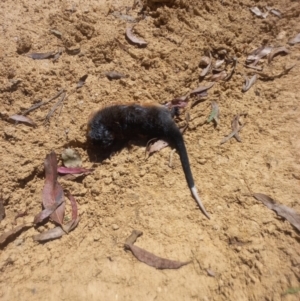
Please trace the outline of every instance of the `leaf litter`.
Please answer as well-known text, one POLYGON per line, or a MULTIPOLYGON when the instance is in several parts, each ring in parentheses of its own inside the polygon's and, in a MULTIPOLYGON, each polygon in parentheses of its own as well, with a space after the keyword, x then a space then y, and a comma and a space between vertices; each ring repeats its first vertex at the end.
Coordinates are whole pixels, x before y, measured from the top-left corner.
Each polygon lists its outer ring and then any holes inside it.
POLYGON ((127 27, 126 30, 126 36, 130 42, 131 41, 134 44, 136 44, 142 47, 148 46, 147 45, 148 43, 144 40, 142 38, 138 38, 138 37, 134 35, 132 31, 134 27, 127 27))
POLYGON ((268 63, 270 64, 274 57, 280 53, 284 54, 286 55, 290 53, 290 52, 286 47, 282 46, 283 47, 279 47, 273 48, 271 52, 269 53, 268 58, 268 63))
POLYGON ((71 221, 66 224, 63 224, 65 209, 64 195, 63 190, 57 180, 57 160, 55 152, 52 152, 46 156, 45 165, 45 171, 46 177, 42 195, 43 205, 45 209, 37 215, 35 216, 34 221, 35 224, 42 221, 49 216, 56 223, 61 226, 49 230, 34 236, 33 239, 37 241, 44 241, 61 237, 63 235, 67 234, 76 227, 79 221, 77 204, 74 198, 68 190, 66 193, 71 203, 72 211, 72 217, 71 221))
POLYGON ((62 225, 64 216, 65 206, 63 189, 57 180, 57 160, 55 152, 52 151, 51 153, 47 155, 44 162, 45 170, 45 182, 42 193, 42 204, 45 209, 35 216, 34 221, 35 224, 42 222, 45 219, 50 216, 53 221, 61 225, 62 225))
POLYGON ((26 123, 35 127, 36 125, 36 124, 31 118, 21 115, 15 114, 11 116, 10 115, 9 119, 13 120, 13 121, 26 123))
POLYGON ((289 222, 299 231, 300 231, 300 214, 298 213, 293 209, 289 207, 275 202, 272 198, 267 195, 260 193, 255 193, 254 192, 253 197, 260 201, 266 206, 270 209, 275 211, 278 215, 284 218, 289 222))
POLYGON ((236 115, 235 115, 233 119, 231 124, 232 128, 233 131, 219 143, 222 144, 223 144, 229 140, 233 137, 235 137, 238 142, 242 142, 241 138, 239 136, 239 131, 243 128, 245 124, 244 124, 240 126, 239 119, 241 115, 247 115, 245 114, 240 114, 236 115))
POLYGON ((298 33, 295 37, 290 40, 289 40, 288 44, 293 45, 298 44, 296 43, 300 43, 300 33, 298 33))
POLYGON ((181 267, 190 263, 190 261, 186 262, 181 262, 167 259, 159 257, 145 250, 134 245, 135 241, 137 240, 137 238, 143 234, 141 231, 133 230, 131 234, 126 240, 124 246, 125 248, 130 250, 137 259, 142 262, 157 269, 177 269, 181 267))
POLYGON ((214 101, 212 101, 211 106, 212 110, 210 115, 209 116, 207 120, 207 123, 209 123, 214 120, 217 125, 219 124, 219 117, 220 113, 218 104, 214 101))
POLYGON ((254 75, 249 79, 249 78, 245 76, 244 79, 245 77, 245 83, 243 87, 242 88, 242 92, 245 92, 249 90, 253 85, 256 82, 257 76, 256 74, 254 75))
POLYGON ((78 167, 69 167, 59 166, 57 169, 58 173, 63 174, 86 174, 86 175, 91 173, 95 169, 89 169, 78 167))
POLYGON ((16 227, 11 230, 4 232, 0 237, 0 245, 1 245, 7 241, 7 240, 15 235, 19 234, 20 233, 24 230, 32 227, 34 225, 30 224, 23 224, 16 227))

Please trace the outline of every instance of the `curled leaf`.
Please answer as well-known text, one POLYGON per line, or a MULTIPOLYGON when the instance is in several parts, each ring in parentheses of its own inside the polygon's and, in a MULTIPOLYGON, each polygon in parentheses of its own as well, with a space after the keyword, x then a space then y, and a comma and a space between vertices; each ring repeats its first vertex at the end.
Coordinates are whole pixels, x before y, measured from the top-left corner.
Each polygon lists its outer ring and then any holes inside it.
POLYGON ((255 82, 257 78, 257 75, 256 74, 254 75, 249 79, 250 78, 245 77, 245 83, 242 89, 242 92, 245 92, 249 90, 255 82))
POLYGON ((158 269, 177 269, 191 262, 183 262, 175 261, 159 257, 143 249, 133 245, 138 236, 142 235, 142 232, 134 230, 130 236, 126 241, 125 246, 128 250, 129 248, 133 254, 139 261, 143 262, 148 265, 154 267, 158 269))
POLYGON ((289 54, 290 53, 288 49, 287 48, 283 46, 284 47, 281 47, 273 48, 271 52, 269 53, 268 58, 268 63, 270 63, 274 57, 275 56, 280 53, 287 54, 289 54))
POLYGON ((235 56, 232 60, 233 64, 233 66, 230 72, 227 77, 226 76, 224 80, 226 81, 230 80, 233 75, 238 62, 237 58, 235 56))
MULTIPOLYGON (((63 200, 61 198, 58 203, 56 203, 51 206, 50 206, 42 211, 34 217, 34 224, 40 223, 41 222, 48 217, 62 204, 63 200)), ((62 223, 61 221, 60 223, 62 223)))
POLYGON ((157 152, 166 147, 169 145, 168 142, 167 142, 163 140, 159 140, 155 141, 152 145, 153 140, 156 140, 156 138, 149 140, 146 147, 146 152, 147 156, 155 152, 157 152))
POLYGON ((89 174, 95 169, 87 169, 79 167, 71 168, 66 167, 62 166, 59 166, 57 169, 58 173, 63 174, 89 174))
POLYGON ((288 41, 290 42, 287 42, 291 45, 295 45, 294 44, 300 43, 300 33, 299 33, 292 39, 288 41))
POLYGON ((84 85, 86 80, 88 76, 88 74, 86 74, 80 78, 77 84, 76 89, 80 88, 84 85))
POLYGON ((213 82, 208 86, 201 86, 197 88, 190 92, 190 95, 198 95, 204 92, 205 92, 211 88, 215 83, 213 82))
POLYGON ((72 220, 66 224, 61 224, 61 227, 56 227, 54 228, 34 236, 33 238, 35 241, 44 242, 42 241, 52 240, 60 237, 66 234, 67 234, 77 226, 80 220, 80 217, 78 217, 78 213, 77 204, 74 197, 71 195, 69 191, 67 191, 67 195, 71 203, 72 209, 72 220))
POLYGON ((212 75, 209 79, 209 80, 213 81, 217 81, 215 82, 226 79, 227 77, 227 72, 224 70, 220 72, 212 75))
POLYGON ((223 59, 221 60, 217 60, 214 65, 214 69, 216 69, 220 68, 220 67, 224 62, 226 60, 223 59))
POLYGON ((299 231, 300 231, 300 215, 296 211, 289 207, 277 203, 270 197, 264 194, 260 193, 254 193, 253 195, 256 199, 260 201, 266 206, 270 209, 276 211, 276 213, 280 216, 284 218, 288 221, 299 231))
POLYGON ((39 60, 53 58, 56 53, 55 51, 51 51, 53 52, 41 53, 34 53, 26 54, 26 56, 31 58, 35 60, 39 60))
POLYGON ((199 66, 204 68, 208 66, 211 62, 211 57, 206 56, 202 56, 204 57, 201 57, 199 64, 199 66))
POLYGON ((24 224, 23 224, 13 228, 13 229, 3 233, 0 237, 0 245, 4 243, 10 238, 14 235, 16 235, 23 231, 25 229, 32 227, 32 225, 24 224))
POLYGON ((70 148, 68 148, 64 150, 61 156, 64 164, 66 167, 71 168, 81 167, 82 163, 81 157, 79 153, 75 150, 70 148))
POLYGON ((126 30, 126 36, 131 42, 140 46, 146 46, 148 43, 144 40, 135 36, 132 32, 133 27, 127 27, 126 30))
POLYGON ((17 114, 10 116, 9 119, 19 122, 21 122, 29 124, 33 126, 36 126, 36 123, 30 118, 22 115, 18 115, 17 114))
POLYGON ((126 78, 127 76, 118 72, 114 71, 109 71, 111 72, 106 72, 105 74, 108 79, 111 80, 115 80, 123 78, 126 78))
POLYGON ((211 54, 209 51, 209 57, 210 55, 208 65, 203 69, 200 75, 200 77, 205 77, 209 71, 211 66, 212 60, 211 54))

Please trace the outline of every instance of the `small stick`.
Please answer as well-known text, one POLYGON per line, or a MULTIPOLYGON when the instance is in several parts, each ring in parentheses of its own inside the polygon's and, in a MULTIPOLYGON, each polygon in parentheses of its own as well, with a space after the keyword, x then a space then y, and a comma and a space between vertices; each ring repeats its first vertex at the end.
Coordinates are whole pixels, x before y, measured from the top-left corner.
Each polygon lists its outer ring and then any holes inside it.
POLYGON ((25 116, 26 115, 30 112, 50 102, 60 96, 65 90, 63 89, 61 89, 57 94, 48 100, 44 102, 42 102, 42 101, 36 104, 35 104, 28 109, 22 112, 21 114, 25 116))
POLYGON ((45 118, 44 124, 47 124, 45 123, 49 122, 49 120, 52 115, 55 111, 61 104, 65 98, 66 94, 66 93, 65 91, 61 97, 52 108, 48 113, 46 117, 45 118))
POLYGON ((171 168, 173 168, 173 156, 176 150, 177 149, 173 149, 170 153, 169 162, 168 166, 171 168))

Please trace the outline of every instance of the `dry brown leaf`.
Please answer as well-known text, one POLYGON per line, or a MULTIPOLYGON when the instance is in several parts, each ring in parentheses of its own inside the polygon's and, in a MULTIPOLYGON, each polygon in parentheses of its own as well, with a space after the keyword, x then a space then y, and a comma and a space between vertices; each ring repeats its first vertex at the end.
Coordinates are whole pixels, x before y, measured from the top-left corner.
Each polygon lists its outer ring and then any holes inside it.
POLYGON ((126 30, 126 36, 131 42, 140 46, 146 46, 148 43, 144 40, 135 36, 132 32, 133 27, 127 27, 126 30))
POLYGON ((91 173, 95 169, 87 169, 80 167, 73 167, 75 168, 69 167, 59 166, 57 169, 58 173, 63 174, 77 174, 86 175, 91 173))
POLYGON ((268 62, 270 65, 270 63, 274 57, 275 56, 280 53, 287 54, 291 53, 290 52, 287 48, 283 46, 284 47, 279 47, 273 48, 271 52, 269 53, 268 58, 268 62))
POLYGON ((238 142, 242 142, 240 138, 238 132, 242 129, 245 124, 241 126, 239 124, 239 119, 240 115, 235 115, 233 119, 231 124, 232 128, 233 131, 219 143, 222 144, 226 142, 232 138, 233 137, 235 137, 238 142))
POLYGON ((199 64, 199 66, 203 68, 207 67, 210 63, 211 62, 211 58, 206 56, 202 56, 204 57, 201 57, 199 64))
POLYGON ((212 75, 212 76, 209 77, 209 80, 213 81, 217 81, 215 82, 226 79, 227 75, 227 72, 224 70, 220 72, 212 75))
POLYGON ((201 86, 197 88, 190 92, 190 95, 198 95, 204 92, 205 92, 211 88, 212 88, 212 86, 216 83, 212 82, 209 86, 201 86))
POLYGON ((42 193, 42 199, 43 205, 45 209, 34 218, 34 223, 42 222, 41 221, 50 215, 51 219, 61 225, 63 221, 64 216, 65 206, 63 190, 61 186, 57 180, 57 160, 55 152, 52 151, 51 153, 47 155, 44 163, 45 167, 45 182, 42 193))
POLYGON ((181 267, 190 263, 190 261, 188 262, 183 262, 175 261, 159 257, 143 249, 133 245, 133 244, 136 240, 138 236, 142 235, 142 231, 133 230, 131 235, 126 239, 125 246, 126 248, 131 250, 131 251, 138 260, 150 266, 154 267, 158 269, 177 269, 181 267))
POLYGON ((17 114, 10 116, 9 119, 20 122, 26 123, 31 125, 36 126, 36 124, 33 120, 28 117, 22 115, 18 115, 17 114))
POLYGON ((80 78, 77 84, 76 89, 78 89, 82 87, 85 83, 86 80, 88 76, 88 74, 86 74, 80 78))
POLYGON ((209 53, 209 59, 208 64, 202 71, 200 75, 200 77, 205 77, 209 71, 211 66, 212 61, 212 57, 210 51, 209 53))
POLYGON ((0 245, 4 243, 9 238, 14 235, 16 235, 25 229, 32 227, 32 225, 27 224, 23 224, 21 225, 20 225, 16 227, 9 231, 3 233, 0 237, 0 245))
POLYGON ((58 238, 66 234, 64 230, 60 227, 56 227, 54 228, 49 230, 34 236, 33 237, 34 240, 37 241, 41 242, 58 238))
POLYGON ((26 56, 31 58, 35 60, 39 60, 52 58, 57 53, 54 51, 50 52, 44 53, 34 53, 26 54, 26 56))
POLYGON ((289 207, 276 203, 272 198, 267 195, 260 193, 254 193, 253 195, 256 199, 260 201, 266 206, 270 209, 276 211, 276 213, 280 216, 284 218, 288 221, 299 231, 300 231, 300 215, 296 211, 289 207))
POLYGON ((111 72, 106 72, 105 74, 108 79, 111 80, 115 80, 123 78, 126 78, 127 76, 121 73, 114 71, 109 71, 111 72))
POLYGON ((252 51, 248 56, 246 60, 247 65, 248 64, 251 64, 251 62, 254 67, 260 59, 266 56, 270 53, 273 48, 272 46, 262 46, 252 51))
POLYGON ((246 77, 245 78, 245 83, 243 87, 242 88, 242 92, 245 92, 249 90, 255 82, 257 78, 257 75, 256 74, 254 75, 249 79, 246 77))

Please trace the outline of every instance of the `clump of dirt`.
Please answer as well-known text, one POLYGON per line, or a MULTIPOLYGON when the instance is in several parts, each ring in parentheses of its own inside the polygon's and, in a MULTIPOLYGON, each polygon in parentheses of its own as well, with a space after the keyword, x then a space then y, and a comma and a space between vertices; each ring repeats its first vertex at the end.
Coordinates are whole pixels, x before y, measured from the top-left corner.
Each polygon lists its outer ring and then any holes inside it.
MULTIPOLYGON (((251 196, 251 192, 264 193, 299 212, 300 151, 299 120, 300 109, 299 72, 300 44, 289 45, 288 41, 300 32, 300 7, 297 1, 203 1, 181 0, 170 1, 150 0, 142 3, 123 0, 106 3, 92 0, 80 2, 54 1, 42 3, 29 0, 23 3, 4 1, 0 2, 1 31, 0 42, 0 126, 1 186, 5 217, 0 223, 1 233, 12 229, 16 214, 27 211, 27 215, 17 219, 18 225, 28 222, 41 210, 41 193, 44 182, 44 158, 53 150, 59 155, 69 146, 80 154, 85 168, 95 168, 92 173, 73 181, 60 179, 63 190, 69 190, 76 199, 81 219, 75 231, 42 245, 31 238, 38 233, 54 227, 51 223, 25 231, 0 248, 0 295, 2 300, 40 300, 46 296, 50 300, 97 300, 101 299, 144 300, 152 299, 171 300, 299 300, 300 274, 299 232, 251 196), (102 155, 96 152, 89 156, 89 146, 86 141, 87 119, 92 111, 116 102, 163 103, 187 94, 201 85, 208 85, 208 80, 201 78, 201 58, 210 54, 215 62, 223 52, 229 58, 236 58, 238 63, 230 81, 219 80, 208 92, 208 96, 197 100, 195 95, 189 102, 196 100, 190 111, 190 121, 184 136, 196 185, 212 220, 204 217, 188 189, 178 155, 173 155, 173 168, 169 168, 170 148, 165 148, 145 160, 145 146, 134 143, 99 164, 96 159, 102 155), (176 270, 157 270, 138 261, 124 249, 124 242, 133 229, 141 230, 145 235, 139 239, 139 247, 149 250, 160 257, 193 262, 176 270), (247 68, 244 64, 249 53, 262 45, 285 46, 290 54, 276 56, 269 65, 266 58, 257 64, 264 67, 263 72, 247 68), (21 112, 42 101, 47 102, 63 88, 68 96, 45 124, 45 118, 58 99, 51 101, 26 115, 38 125, 34 128, 22 123, 12 123, 7 117, 21 112), (243 128, 239 131, 240 143, 234 137, 220 146, 221 140, 232 131, 231 123, 235 115, 243 114, 243 128), (255 6, 266 12, 267 6, 278 9, 282 14, 281 18, 271 13, 264 19, 256 16, 249 9, 255 6), (136 46, 126 39, 125 29, 133 26, 134 34, 148 43, 145 47, 136 46), (213 100, 218 104, 220 111, 218 126, 207 122, 213 100), (52 51, 59 54, 57 58, 34 60, 25 55, 29 52, 45 53, 52 51), (246 93, 241 92, 246 77, 251 78, 255 73, 258 79, 246 93), (110 80, 104 75, 112 70, 125 75, 117 80, 110 80), (85 85, 76 90, 77 80, 88 73, 85 85), (293 69, 278 76, 294 64, 293 69)), ((185 125, 183 114, 179 126, 185 125)))

